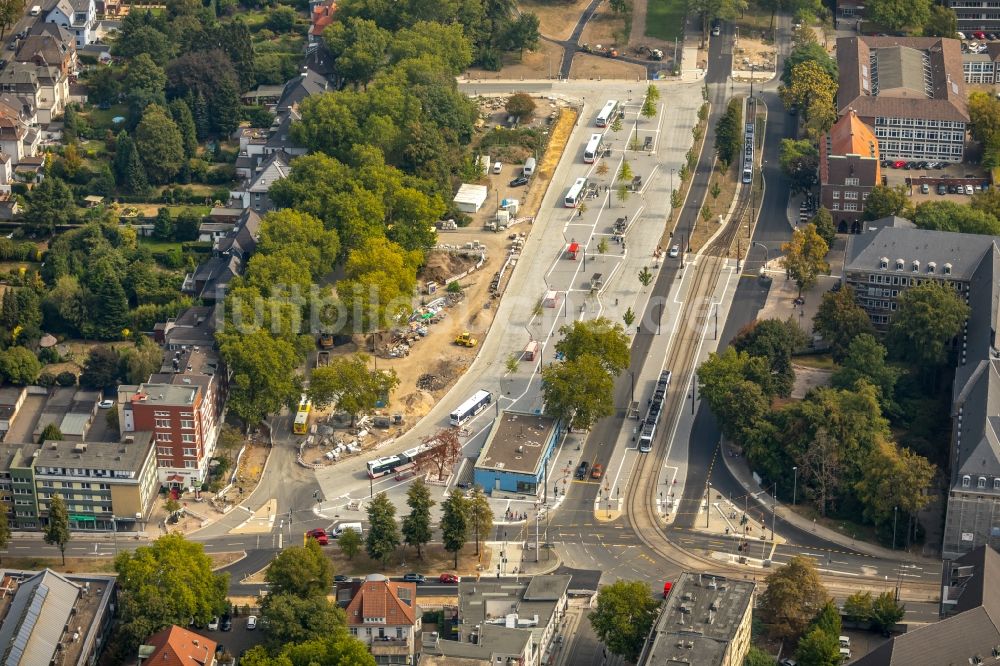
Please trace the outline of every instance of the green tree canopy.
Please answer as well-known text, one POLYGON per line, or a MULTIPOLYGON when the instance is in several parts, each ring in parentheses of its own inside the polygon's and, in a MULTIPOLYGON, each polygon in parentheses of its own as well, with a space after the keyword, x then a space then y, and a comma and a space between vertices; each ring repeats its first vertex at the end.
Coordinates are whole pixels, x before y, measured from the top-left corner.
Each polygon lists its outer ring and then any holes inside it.
MULTIPOLYGON (((71 537, 68 510, 64 499, 60 493, 53 493, 50 498, 47 509, 47 516, 43 533, 43 539, 46 544, 53 545, 59 548, 62 559, 62 563, 65 567, 65 548, 71 537)), ((40 509, 44 510, 44 506, 40 505, 40 509)))
POLYGON ((458 554, 464 546, 468 538, 469 516, 468 501, 461 490, 456 488, 448 496, 442 505, 442 515, 440 525, 443 544, 446 551, 454 554, 454 564, 457 569, 458 554))
POLYGON ((141 546, 133 551, 125 550, 119 553, 115 561, 119 591, 119 637, 132 653, 138 645, 151 634, 172 624, 187 626, 193 617, 196 622, 205 623, 225 610, 229 575, 212 572, 212 562, 204 552, 202 544, 189 541, 179 534, 169 534, 161 537, 148 546, 141 546))
POLYGON ((337 628, 322 637, 297 643, 289 643, 283 646, 277 656, 271 656, 262 645, 250 649, 240 659, 241 666, 375 666, 376 662, 368 648, 360 641, 348 635, 345 629, 337 628))
POLYGON ((369 525, 365 544, 367 553, 372 560, 380 561, 383 566, 387 565, 389 557, 396 551, 401 542, 399 530, 395 520, 396 509, 384 491, 374 497, 369 503, 367 511, 369 525))
POLYGON ((814 318, 814 330, 822 335, 830 345, 833 359, 840 362, 846 357, 851 342, 861 335, 874 334, 875 330, 868 315, 857 303, 853 288, 845 285, 839 291, 829 291, 824 294, 820 305, 814 318))
POLYGON ((870 20, 888 30, 894 32, 899 31, 909 26, 921 27, 928 23, 931 16, 930 12, 931 0, 872 0, 867 6, 867 15, 870 20))
MULTIPOLYGON (((835 81, 838 79, 838 70, 836 60, 828 54, 825 48, 816 41, 806 41, 794 47, 788 57, 784 60, 781 81, 785 86, 790 86, 792 82, 792 73, 795 67, 803 62, 811 61, 819 65, 830 78, 835 81)), ((811 35, 815 33, 809 29, 804 31, 811 35)))
POLYGON ((843 661, 840 651, 838 636, 824 631, 818 626, 809 630, 799 641, 795 653, 796 660, 804 666, 839 666, 843 661))
POLYGON ((918 228, 966 233, 990 235, 1000 235, 1000 222, 995 215, 996 211, 990 212, 949 201, 927 201, 917 205, 914 212, 913 222, 918 228))
POLYGON ((272 591, 265 597, 262 615, 267 622, 267 642, 272 646, 279 649, 285 645, 323 639, 333 631, 341 630, 346 624, 346 618, 342 609, 327 599, 325 594, 302 597, 291 593, 283 593, 277 594, 272 591))
POLYGON ((896 601, 892 592, 884 591, 875 598, 872 604, 870 621, 873 629, 884 632, 890 629, 904 617, 905 613, 905 605, 896 601))
POLYGON ((863 503, 865 516, 878 526, 893 520, 895 507, 908 516, 915 516, 931 499, 926 492, 933 479, 936 469, 927 459, 888 440, 881 440, 876 443, 865 464, 866 472, 855 485, 859 498, 863 503))
POLYGON ((372 20, 351 17, 341 21, 336 21, 326 28, 323 34, 323 39, 332 56, 338 63, 338 72, 349 82, 358 85, 368 83, 388 62, 387 52, 393 36, 391 32, 381 28, 372 20))
POLYGON ((829 272, 829 265, 825 259, 829 247, 811 223, 795 229, 791 241, 782 245, 781 249, 785 253, 781 260, 783 266, 798 287, 800 298, 803 290, 809 289, 815 284, 820 273, 829 272))
POLYGON ((779 151, 779 159, 782 169, 788 178, 793 192, 802 192, 810 190, 818 181, 819 153, 812 141, 804 140, 782 139, 779 151))
POLYGON ((27 197, 27 209, 23 216, 24 223, 28 231, 43 234, 51 234, 56 227, 68 224, 74 221, 76 209, 72 192, 65 182, 56 177, 47 177, 31 189, 27 197))
POLYGON ((549 364, 542 372, 546 413, 560 420, 571 427, 581 429, 587 429, 600 418, 611 415, 614 411, 613 396, 613 378, 604 368, 600 358, 589 353, 584 353, 576 359, 549 364))
POLYGON ((738 333, 731 343, 737 352, 745 352, 753 357, 762 357, 768 361, 771 378, 771 388, 777 396, 787 397, 790 393, 795 377, 792 365, 792 353, 804 347, 808 341, 806 334, 790 316, 787 320, 774 319, 758 320, 748 325, 738 333))
POLYGON ((0 353, 0 375, 13 385, 25 385, 34 383, 41 371, 42 366, 35 354, 25 347, 13 346, 0 353))
POLYGON ((134 142, 145 169, 145 173, 152 183, 167 183, 177 174, 184 163, 185 158, 183 137, 168 111, 158 104, 149 104, 143 112, 142 119, 136 129, 134 142))
POLYGON ((312 279, 316 280, 332 271, 340 251, 339 238, 336 231, 325 229, 323 223, 315 216, 290 209, 269 212, 262 220, 257 252, 269 255, 284 254, 307 266, 312 279))
POLYGON ((879 392, 879 400, 884 412, 893 410, 896 383, 901 374, 900 370, 886 361, 887 351, 870 333, 862 333, 852 340, 841 366, 832 377, 833 384, 838 388, 847 389, 853 388, 859 380, 865 380, 877 388, 879 392))
POLYGON ((166 83, 166 76, 163 69, 147 53, 140 53, 130 60, 123 81, 123 88, 132 113, 139 117, 149 104, 165 105, 164 91, 166 83))
POLYGON ((634 663, 638 660, 642 647, 655 619, 659 604, 653 596, 648 584, 642 581, 631 581, 619 580, 612 584, 601 587, 598 593, 596 608, 588 616, 594 632, 612 653, 622 656, 626 661, 634 663))
POLYGON ((333 582, 333 569, 332 564, 322 551, 315 539, 308 539, 304 546, 292 546, 281 551, 269 565, 265 573, 265 579, 270 586, 269 596, 285 594, 300 598, 325 597, 333 582))
POLYGON ((913 217, 913 209, 910 203, 906 187, 901 185, 893 187, 878 185, 870 192, 865 204, 865 220, 875 220, 891 216, 897 216, 909 219, 913 217))
POLYGON ((588 353, 599 359, 602 367, 613 375, 618 375, 628 367, 630 362, 630 340, 622 326, 604 317, 589 320, 575 321, 571 324, 560 327, 559 332, 562 337, 556 344, 556 350, 564 354, 567 360, 575 360, 588 353))
POLYGON ((352 423, 357 416, 373 410, 380 401, 386 400, 400 382, 394 370, 373 370, 368 368, 368 356, 364 354, 357 354, 351 357, 336 357, 331 360, 329 365, 315 369, 312 374, 308 393, 313 402, 322 407, 336 402, 337 408, 351 414, 352 423))
POLYGON ((407 502, 410 512, 403 519, 401 531, 405 545, 417 548, 417 557, 422 559, 422 547, 428 543, 433 536, 431 522, 430 510, 436 502, 431 499, 430 490, 422 476, 418 476, 410 485, 407 491, 407 502))
POLYGON ((948 345, 960 332, 969 314, 969 307, 958 293, 951 286, 931 281, 926 281, 917 286, 908 288, 900 294, 897 309, 890 328, 890 349, 898 356, 928 366, 936 367, 946 363, 948 345))
POLYGON ((786 639, 793 639, 801 635, 807 626, 827 601, 828 596, 812 560, 799 556, 793 556, 787 564, 778 568, 766 577, 766 588, 760 599, 759 607, 763 618, 768 624, 772 635, 786 639))
POLYGON ((860 591, 852 594, 845 600, 843 609, 845 617, 850 621, 863 623, 868 622, 871 617, 873 602, 872 592, 866 591, 860 591))
POLYGON ((957 19, 955 11, 949 7, 942 5, 932 4, 930 8, 928 21, 924 22, 923 31, 924 36, 933 37, 955 38, 957 30, 957 19))
POLYGON ((833 220, 832 215, 828 209, 820 207, 816 214, 808 221, 815 226, 818 234, 827 244, 829 248, 832 248, 836 235, 836 229, 833 220))
POLYGON ((281 407, 295 402, 299 395, 299 386, 294 374, 300 358, 294 346, 286 340, 273 337, 266 330, 259 329, 249 332, 222 332, 217 334, 221 354, 232 374, 228 407, 249 426, 256 425, 268 415, 280 411, 281 407))

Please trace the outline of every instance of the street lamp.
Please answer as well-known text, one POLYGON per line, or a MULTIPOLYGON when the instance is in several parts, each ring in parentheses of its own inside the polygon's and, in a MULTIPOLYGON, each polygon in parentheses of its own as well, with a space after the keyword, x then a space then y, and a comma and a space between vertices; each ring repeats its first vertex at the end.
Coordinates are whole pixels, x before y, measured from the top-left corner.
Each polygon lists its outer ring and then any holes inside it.
POLYGON ((892 550, 895 550, 896 542, 897 513, 898 506, 894 506, 893 517, 894 515, 893 524, 893 533, 892 550))
POLYGON ((793 470, 794 475, 793 486, 793 507, 796 503, 797 491, 797 473, 798 467, 794 465, 793 470))

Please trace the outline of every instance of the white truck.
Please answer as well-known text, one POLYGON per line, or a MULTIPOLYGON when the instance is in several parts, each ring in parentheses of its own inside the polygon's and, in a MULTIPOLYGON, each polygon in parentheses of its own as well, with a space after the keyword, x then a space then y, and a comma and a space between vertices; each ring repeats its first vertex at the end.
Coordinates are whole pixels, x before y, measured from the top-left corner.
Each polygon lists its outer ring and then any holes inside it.
POLYGON ((31 7, 30 11, 30 15, 34 17, 40 15, 42 10, 41 4, 40 6, 36 4, 31 7))
POLYGON ((333 528, 331 535, 335 538, 339 538, 346 530, 353 530, 357 532, 359 536, 363 535, 362 523, 358 522, 349 522, 347 523, 342 523, 333 528))

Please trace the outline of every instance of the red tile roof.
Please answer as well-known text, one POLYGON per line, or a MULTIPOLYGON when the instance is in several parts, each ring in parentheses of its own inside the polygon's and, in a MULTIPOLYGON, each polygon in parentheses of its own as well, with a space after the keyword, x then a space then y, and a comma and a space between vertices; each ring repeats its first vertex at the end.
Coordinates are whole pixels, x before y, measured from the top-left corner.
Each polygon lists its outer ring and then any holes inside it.
POLYGON ((214 662, 217 644, 211 640, 180 627, 174 625, 155 634, 149 638, 146 644, 154 646, 155 650, 145 662, 147 666, 193 666, 211 666, 214 662))
MULTIPOLYGON (((416 601, 416 584, 390 581, 380 576, 372 576, 360 584, 346 610, 348 625, 365 625, 364 618, 385 618, 384 626, 415 625, 416 617, 414 605, 416 601), (409 605, 401 600, 399 594, 399 590, 409 590, 409 605)), ((367 623, 367 626, 380 626, 380 624, 367 623)))
POLYGON ((310 34, 316 36, 321 36, 325 28, 333 22, 334 17, 333 15, 336 10, 336 4, 334 0, 328 2, 314 7, 312 11, 310 34))

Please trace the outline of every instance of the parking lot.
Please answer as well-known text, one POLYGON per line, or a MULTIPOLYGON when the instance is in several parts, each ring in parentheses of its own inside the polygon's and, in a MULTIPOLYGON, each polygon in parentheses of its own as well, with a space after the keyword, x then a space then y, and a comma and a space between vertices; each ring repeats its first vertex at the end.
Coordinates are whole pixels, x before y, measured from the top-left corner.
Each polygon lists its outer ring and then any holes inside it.
POLYGON ((956 203, 968 203, 970 194, 967 190, 971 188, 973 192, 980 191, 985 187, 989 187, 989 177, 979 166, 967 164, 953 164, 943 165, 936 168, 913 168, 914 163, 910 163, 911 168, 895 167, 901 162, 882 161, 882 174, 886 185, 892 187, 901 185, 907 187, 913 202, 950 200, 956 203), (943 193, 938 187, 944 186, 943 193))
POLYGON ((264 633, 259 627, 255 630, 246 630, 247 616, 232 617, 232 631, 227 632, 219 631, 210 631, 206 629, 191 629, 196 633, 222 645, 225 651, 237 658, 245 651, 264 642, 264 633))

